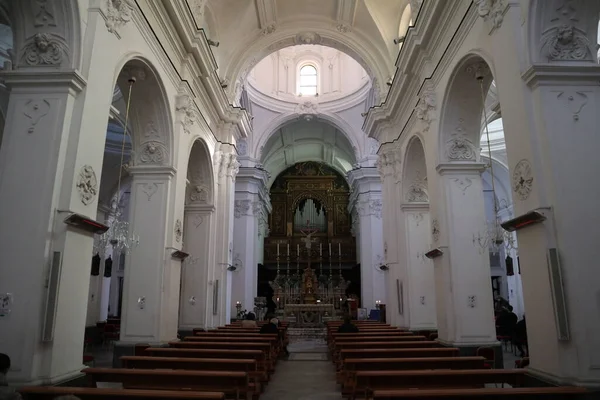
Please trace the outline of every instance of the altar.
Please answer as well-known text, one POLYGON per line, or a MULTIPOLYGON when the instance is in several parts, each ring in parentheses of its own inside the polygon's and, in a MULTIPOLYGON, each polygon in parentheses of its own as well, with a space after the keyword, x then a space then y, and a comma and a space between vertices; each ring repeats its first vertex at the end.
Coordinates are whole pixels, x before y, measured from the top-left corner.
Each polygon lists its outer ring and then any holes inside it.
POLYGON ((322 304, 286 304, 284 308, 284 320, 292 322, 299 327, 320 325, 331 319, 335 316, 335 309, 333 304, 322 304))

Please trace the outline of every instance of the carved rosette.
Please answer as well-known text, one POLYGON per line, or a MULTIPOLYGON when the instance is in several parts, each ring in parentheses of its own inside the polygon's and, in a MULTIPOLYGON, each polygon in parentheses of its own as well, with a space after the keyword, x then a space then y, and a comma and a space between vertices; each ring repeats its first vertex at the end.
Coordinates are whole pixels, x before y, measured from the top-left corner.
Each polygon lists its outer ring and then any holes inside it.
POLYGON ((138 161, 143 164, 154 164, 161 165, 165 163, 167 159, 167 150, 165 146, 161 143, 157 141, 150 141, 142 144, 142 148, 139 154, 138 161))
POLYGON ((132 0, 106 0, 105 3, 106 10, 105 15, 105 24, 109 32, 110 32, 118 36, 120 28, 121 28, 129 22, 131 21, 133 9, 133 5, 132 0))
POLYGON ((51 66, 56 67, 60 66, 64 61, 68 60, 69 53, 67 44, 63 38, 52 33, 37 33, 26 40, 21 59, 21 65, 32 66, 51 66))
POLYGON ((180 219, 177 219, 175 225, 174 231, 175 235, 175 239, 177 242, 181 242, 183 233, 183 228, 182 223, 180 219))
POLYGON ((94 200, 98 192, 98 184, 97 180, 96 175, 92 166, 88 165, 84 165, 81 169, 76 183, 76 187, 79 193, 80 198, 81 202, 85 205, 91 204, 94 200))
POLYGON ((234 216, 237 220, 243 216, 248 215, 249 212, 251 207, 251 200, 235 200, 234 205, 234 216))

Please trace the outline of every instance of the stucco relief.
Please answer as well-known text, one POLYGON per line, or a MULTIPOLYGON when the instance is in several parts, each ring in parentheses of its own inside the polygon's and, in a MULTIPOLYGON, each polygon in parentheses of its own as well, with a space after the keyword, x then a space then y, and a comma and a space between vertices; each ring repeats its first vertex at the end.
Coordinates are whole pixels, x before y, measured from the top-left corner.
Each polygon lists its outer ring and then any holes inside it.
POLYGON ((138 161, 143 164, 157 164, 159 165, 164 164, 167 159, 167 150, 165 146, 161 143, 157 141, 150 141, 142 144, 142 148, 139 154, 138 161))
POLYGON ((105 24, 109 32, 118 35, 118 30, 131 21, 134 4, 132 0, 106 0, 105 5, 106 9, 105 18, 105 24))
POLYGON ((382 216, 382 199, 372 199, 358 202, 356 207, 359 215, 362 216, 374 216, 380 220, 382 216))
POLYGON ((276 23, 271 23, 261 30, 261 35, 265 36, 270 34, 276 31, 277 27, 276 23))
POLYGON ((55 27, 56 25, 54 3, 47 0, 39 0, 33 3, 34 11, 34 26, 37 28, 44 26, 50 26, 55 27))
POLYGON ((21 60, 21 65, 34 66, 60 66, 64 61, 68 59, 69 53, 68 46, 63 38, 53 33, 37 33, 26 40, 21 60))
POLYGON ((307 44, 321 44, 322 40, 321 36, 319 34, 312 32, 302 32, 304 33, 300 33, 295 36, 294 41, 296 45, 307 44))
POLYGON ((209 190, 208 186, 202 183, 196 183, 191 185, 189 192, 188 199, 190 203, 198 203, 205 204, 208 202, 210 190, 209 190))
POLYGON ((372 138, 368 138, 369 144, 369 154, 373 155, 376 154, 380 146, 380 144, 376 139, 372 138))
POLYGON ((471 140, 467 138, 464 126, 464 120, 461 118, 458 123, 458 125, 452 133, 446 144, 446 154, 448 159, 452 161, 476 161, 476 150, 475 146, 471 140))
POLYGON ((407 191, 406 196, 406 200, 409 202, 427 202, 429 201, 427 185, 427 177, 421 178, 417 172, 417 175, 410 184, 407 191))
POLYGON ((465 178, 457 178, 453 179, 453 180, 461 191, 464 196, 466 192, 466 191, 472 184, 473 183, 471 179, 467 177, 463 177, 465 178))
POLYGON ((479 16, 491 24, 491 26, 497 29, 502 25, 504 13, 506 9, 507 5, 505 0, 474 0, 476 5, 479 16))
POLYGON ((76 187, 79 193, 80 200, 84 205, 88 205, 92 203, 96 197, 98 192, 98 184, 95 172, 92 166, 88 165, 84 165, 80 170, 76 184, 76 187))
POLYGON ((29 119, 27 133, 34 133, 37 125, 42 118, 47 115, 50 110, 50 104, 48 100, 44 99, 40 100, 36 99, 31 99, 26 101, 25 106, 23 112, 24 116, 29 119))
POLYGON ((557 96, 557 99, 563 103, 563 105, 567 107, 572 114, 574 121, 578 121, 580 117, 581 112, 588 102, 588 97, 585 93, 580 91, 570 92, 567 93, 560 91, 557 96))
POLYGON ((573 25, 565 24, 556 27, 545 33, 542 43, 542 53, 547 57, 549 61, 582 61, 594 59, 591 44, 585 33, 573 25))
POLYGON ((224 167, 226 171, 226 175, 232 179, 234 182, 239 171, 239 169, 241 165, 237 160, 237 156, 234 154, 228 154, 228 157, 225 158, 226 163, 224 167))
POLYGON ((251 200, 235 200, 234 203, 234 216, 237 220, 243 216, 248 215, 249 212, 251 207, 251 200))
POLYGON ((145 139, 148 140, 155 140, 160 139, 160 135, 156 127, 156 126, 155 122, 151 120, 146 125, 143 134, 145 139))
POLYGON ((148 182, 150 183, 145 183, 141 185, 141 189, 144 194, 146 194, 146 195, 149 202, 153 196, 158 190, 158 185, 155 183, 148 182))
POLYGON ((204 217, 202 215, 198 214, 196 214, 193 219, 193 223, 195 228, 197 229, 201 226, 204 221, 204 217))
POLYGON ((192 99, 189 96, 185 95, 183 96, 179 96, 177 100, 176 111, 180 113, 181 122, 184 130, 189 135, 191 126, 195 123, 196 119, 196 114, 195 105, 192 99))
POLYGON ((181 242, 183 234, 183 228, 182 223, 180 219, 177 219, 175 224, 174 231, 175 235, 175 239, 177 242, 181 242))
POLYGON ((441 231, 440 230, 440 226, 439 222, 437 218, 433 218, 431 223, 431 227, 432 237, 435 244, 439 241, 441 231))
POLYGON ((378 170, 382 179, 389 176, 393 176, 396 183, 400 181, 401 171, 401 157, 399 152, 395 147, 388 148, 383 149, 380 153, 378 159, 376 163, 378 170))
POLYGON ((434 118, 435 114, 436 106, 436 97, 435 93, 433 89, 429 87, 423 92, 416 108, 416 114, 417 118, 424 122, 425 127, 424 131, 428 131, 431 123, 434 118))
POLYGON ((516 165, 513 170, 513 174, 512 178, 513 184, 513 190, 517 195, 520 200, 526 200, 529 196, 532 190, 533 186, 533 174, 532 167, 528 160, 522 158, 516 165))
POLYGON ((244 156, 247 155, 248 151, 248 147, 247 140, 245 139, 240 139, 236 144, 237 149, 240 156, 244 156))

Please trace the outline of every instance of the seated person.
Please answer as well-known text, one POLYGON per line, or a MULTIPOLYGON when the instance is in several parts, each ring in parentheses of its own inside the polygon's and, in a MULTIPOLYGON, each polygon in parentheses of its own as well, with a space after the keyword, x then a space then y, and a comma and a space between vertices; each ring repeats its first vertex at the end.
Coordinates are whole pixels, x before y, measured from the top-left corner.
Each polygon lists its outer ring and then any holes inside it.
POLYGON ((355 333, 359 332, 359 328, 351 322, 351 320, 350 316, 346 315, 344 318, 344 323, 339 327, 337 332, 340 333, 355 333))
POLYGON ((257 328, 258 326, 256 322, 256 317, 254 313, 250 312, 246 315, 245 320, 242 321, 241 326, 243 328, 257 328))
POLYGON ((261 328, 260 331, 261 334, 275 334, 279 335, 279 338, 283 346, 286 356, 289 356, 289 352, 287 348, 283 334, 279 330, 279 320, 275 316, 271 314, 267 314, 266 318, 269 322, 264 324, 261 328))
POLYGON ((6 376, 10 368, 11 362, 10 357, 4 353, 0 353, 0 400, 21 400, 22 396, 13 388, 8 386, 7 378, 6 376))

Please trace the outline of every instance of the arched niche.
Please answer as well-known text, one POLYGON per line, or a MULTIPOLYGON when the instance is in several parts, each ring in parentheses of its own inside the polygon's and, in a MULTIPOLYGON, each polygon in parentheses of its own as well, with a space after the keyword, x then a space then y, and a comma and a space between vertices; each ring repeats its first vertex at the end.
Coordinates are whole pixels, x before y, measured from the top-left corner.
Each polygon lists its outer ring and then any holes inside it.
POLYGON ((188 184, 186 188, 186 196, 185 205, 214 205, 214 189, 212 165, 210 153, 206 144, 202 139, 197 139, 193 144, 190 153, 187 174, 188 184))
POLYGON ((479 55, 470 54, 465 57, 457 64, 450 78, 449 84, 443 101, 439 140, 439 163, 446 163, 456 162, 465 163, 474 163, 479 162, 480 158, 479 146, 480 142, 482 114, 487 93, 493 80, 492 72, 488 63, 479 55))
POLYGON ((129 101, 129 122, 133 131, 132 140, 133 155, 131 164, 135 166, 173 166, 173 126, 170 108, 162 81, 152 64, 145 59, 136 57, 125 62, 119 72, 116 84, 123 95, 123 101, 125 105, 125 114, 127 110, 127 105, 129 101), (131 79, 135 79, 135 83, 131 84, 131 79))
POLYGON ((429 196, 427 174, 425 152, 421 139, 417 136, 413 136, 409 141, 406 149, 406 153, 404 157, 403 190, 403 203, 424 203, 429 202, 429 196))
POLYGON ((555 2, 544 0, 531 0, 528 15, 528 40, 530 63, 565 63, 598 64, 598 34, 600 14, 600 2, 593 0, 582 0, 575 2, 555 2))

